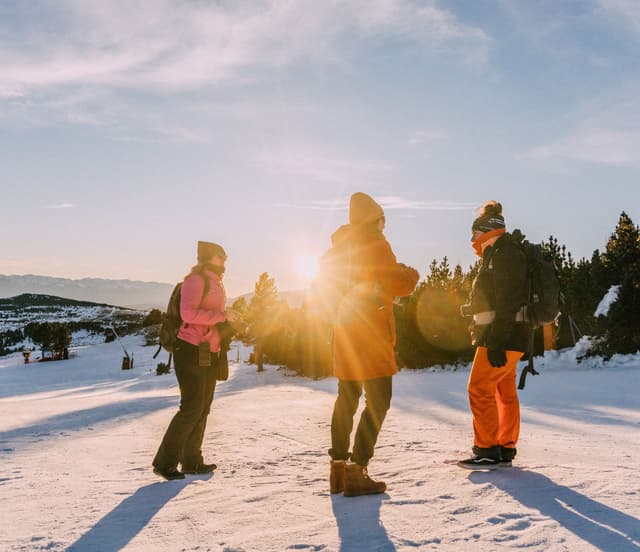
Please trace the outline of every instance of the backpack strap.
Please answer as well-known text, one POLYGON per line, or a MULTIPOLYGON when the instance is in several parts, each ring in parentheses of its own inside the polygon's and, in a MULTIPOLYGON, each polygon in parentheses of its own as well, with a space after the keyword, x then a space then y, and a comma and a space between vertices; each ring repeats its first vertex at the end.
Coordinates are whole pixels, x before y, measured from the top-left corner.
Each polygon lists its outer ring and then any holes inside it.
POLYGON ((534 354, 534 348, 535 330, 531 328, 530 333, 528 352, 528 361, 527 366, 524 367, 521 373, 519 381, 518 388, 520 390, 524 389, 527 375, 529 372, 533 375, 537 375, 540 373, 535 370, 533 358, 534 354))
MULTIPOLYGON (((208 278, 204 275, 202 271, 200 271, 194 272, 198 274, 202 277, 204 283, 202 296, 199 303, 199 307, 201 305, 204 299, 208 293, 210 289, 210 283, 209 278, 208 278)), ((188 328, 190 324, 186 323, 182 323, 184 328, 188 328)))
POLYGON ((159 345, 157 351, 155 353, 152 358, 154 359, 158 356, 162 349, 162 345, 159 345))

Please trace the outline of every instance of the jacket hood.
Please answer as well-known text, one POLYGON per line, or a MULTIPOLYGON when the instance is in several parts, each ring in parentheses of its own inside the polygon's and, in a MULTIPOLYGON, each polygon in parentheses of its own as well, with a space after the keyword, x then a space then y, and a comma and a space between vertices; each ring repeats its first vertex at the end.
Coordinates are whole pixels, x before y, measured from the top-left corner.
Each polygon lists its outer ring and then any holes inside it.
POLYGON ((385 215, 381 206, 370 196, 361 192, 357 192, 352 195, 350 199, 349 214, 349 222, 353 225, 359 225, 373 222, 385 215))

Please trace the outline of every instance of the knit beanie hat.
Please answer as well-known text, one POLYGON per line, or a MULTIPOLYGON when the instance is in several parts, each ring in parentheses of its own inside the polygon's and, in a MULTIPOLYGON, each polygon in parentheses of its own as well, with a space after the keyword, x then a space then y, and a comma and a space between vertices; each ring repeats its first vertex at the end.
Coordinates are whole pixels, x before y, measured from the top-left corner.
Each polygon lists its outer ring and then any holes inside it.
POLYGON ((482 213, 474 221, 472 225, 472 231, 479 231, 484 233, 505 228, 505 222, 502 213, 502 205, 494 200, 486 202, 482 207, 482 213))
POLYGON ((352 195, 350 199, 349 214, 349 222, 353 225, 360 225, 366 223, 374 222, 384 216, 384 212, 381 206, 370 196, 361 192, 357 192, 352 195))
POLYGON ((209 260, 215 256, 220 256, 226 258, 227 256, 225 251, 221 245, 212 242, 198 241, 197 248, 197 254, 198 262, 203 263, 209 260))

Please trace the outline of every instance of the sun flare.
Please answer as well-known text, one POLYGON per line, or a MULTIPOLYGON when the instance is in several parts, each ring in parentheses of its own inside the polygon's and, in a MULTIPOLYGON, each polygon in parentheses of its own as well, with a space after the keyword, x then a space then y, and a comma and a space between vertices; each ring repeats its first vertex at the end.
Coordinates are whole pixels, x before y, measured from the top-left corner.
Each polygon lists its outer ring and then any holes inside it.
POLYGON ((312 280, 315 276, 317 271, 318 265, 318 257, 313 255, 308 254, 304 254, 297 257, 296 262, 296 270, 297 274, 306 280, 312 280))

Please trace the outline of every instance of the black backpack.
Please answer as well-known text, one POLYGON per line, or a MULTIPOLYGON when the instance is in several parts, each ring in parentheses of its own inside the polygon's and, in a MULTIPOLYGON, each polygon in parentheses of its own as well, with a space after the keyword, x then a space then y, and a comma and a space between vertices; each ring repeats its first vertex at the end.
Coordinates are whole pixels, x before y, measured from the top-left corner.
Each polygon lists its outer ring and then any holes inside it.
POLYGON ((526 317, 532 329, 536 329, 548 324, 555 322, 560 312, 561 297, 560 290, 560 284, 555 265, 551 256, 540 244, 531 244, 519 230, 515 230, 512 235, 525 254, 527 262, 527 275, 529 291, 528 302, 526 306, 526 317))
POLYGON ((550 254, 539 244, 534 244, 525 239, 521 231, 516 229, 511 235, 525 254, 527 263, 528 301, 526 307, 526 318, 530 326, 531 331, 528 354, 529 358, 528 365, 522 370, 518 388, 524 388, 527 373, 534 375, 538 374, 533 365, 534 334, 535 330, 545 325, 555 322, 560 313, 561 298, 560 285, 556 267, 550 254))

